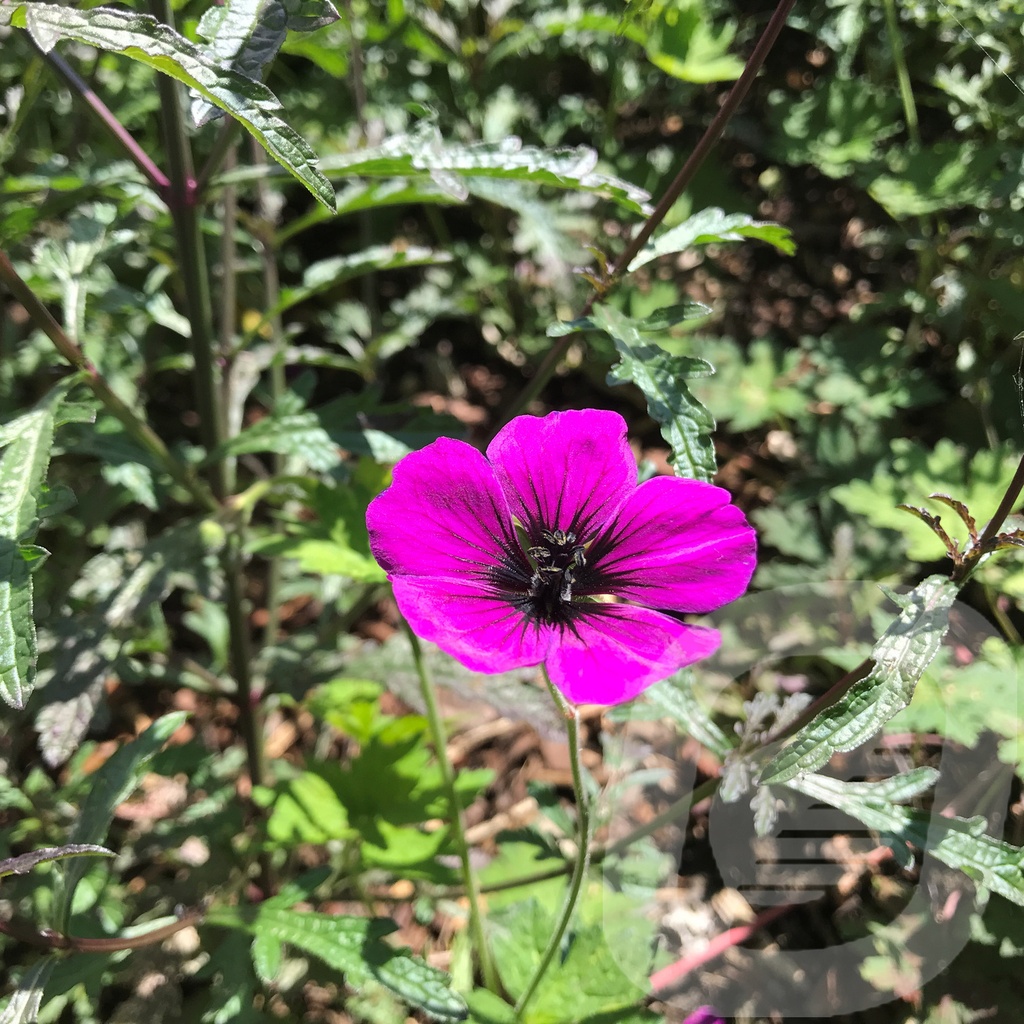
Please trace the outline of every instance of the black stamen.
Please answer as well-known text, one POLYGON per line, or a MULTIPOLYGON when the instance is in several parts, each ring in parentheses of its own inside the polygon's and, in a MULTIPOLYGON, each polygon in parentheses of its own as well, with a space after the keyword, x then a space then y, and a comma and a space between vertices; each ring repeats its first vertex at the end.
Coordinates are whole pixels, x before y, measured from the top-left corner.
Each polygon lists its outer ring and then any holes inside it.
POLYGON ((541 530, 542 544, 529 547, 527 551, 534 562, 534 572, 530 580, 528 593, 521 602, 522 609, 531 617, 547 623, 566 623, 570 621, 574 586, 578 579, 578 571, 586 566, 586 546, 577 542, 577 537, 572 531, 558 530, 541 530))

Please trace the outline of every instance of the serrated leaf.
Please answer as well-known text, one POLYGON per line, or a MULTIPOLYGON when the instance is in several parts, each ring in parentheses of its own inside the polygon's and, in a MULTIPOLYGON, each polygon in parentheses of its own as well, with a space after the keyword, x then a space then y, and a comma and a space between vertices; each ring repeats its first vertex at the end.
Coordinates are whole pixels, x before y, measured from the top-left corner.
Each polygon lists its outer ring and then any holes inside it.
POLYGON ((950 867, 963 871, 978 885, 995 892, 1019 906, 1024 906, 1024 850, 985 834, 986 822, 984 818, 945 817, 897 805, 892 801, 912 798, 931 786, 938 773, 929 768, 920 768, 877 783, 845 781, 813 774, 793 779, 786 785, 815 799, 821 800, 856 818, 898 847, 910 844, 928 852, 950 867))
POLYGON ((439 1020, 464 1020, 467 1014, 465 1004, 459 995, 450 989, 448 976, 382 941, 396 927, 392 921, 303 912, 265 903, 255 908, 215 907, 207 917, 207 923, 246 931, 254 936, 266 935, 317 957, 329 966, 344 973, 349 984, 358 989, 370 982, 377 982, 390 989, 411 1005, 420 1008, 439 1020))
MULTIPOLYGON (((714 369, 703 360, 692 357, 671 355, 659 347, 646 341, 637 322, 608 307, 596 306, 588 319, 571 322, 570 326, 580 330, 589 327, 600 329, 611 337, 620 356, 620 363, 613 367, 607 378, 608 384, 633 383, 644 393, 651 416, 661 425, 662 433, 672 450, 670 461, 679 475, 709 482, 717 468, 711 435, 716 425, 709 411, 694 398, 684 382, 684 378, 712 373, 714 369)), ((565 325, 553 325, 549 332, 564 332, 565 325)))
POLYGON ((674 0, 673 3, 661 5, 645 41, 648 59, 663 72, 684 81, 701 83, 733 80, 743 72, 743 62, 729 52, 736 30, 735 22, 728 21, 716 32, 702 0, 674 0))
POLYGON ((32 1024, 38 1019, 44 987, 57 962, 55 958, 50 956, 34 964, 21 979, 0 1016, 0 1024, 32 1024))
MULTIPOLYGON (((612 201, 627 211, 643 215, 650 214, 649 193, 621 179, 595 171, 599 155, 588 147, 545 149, 523 145, 519 137, 509 136, 496 143, 463 144, 444 141, 435 123, 423 123, 407 134, 393 136, 380 146, 323 158, 320 168, 329 174, 348 177, 426 178, 457 201, 465 201, 469 191, 461 179, 475 177, 508 179, 575 191, 590 192, 612 201)), ((218 181, 245 181, 259 172, 241 169, 221 176, 218 181)))
MULTIPOLYGON (((128 798, 137 786, 149 763, 171 736, 187 719, 186 712, 173 712, 156 720, 136 739, 118 749, 90 778, 90 784, 75 824, 68 837, 73 845, 90 845, 98 843, 106 836, 116 808, 128 798)), ((65 867, 64 882, 60 895, 58 919, 61 927, 66 928, 75 889, 85 873, 85 861, 73 860, 65 867)))
POLYGON ((792 255, 796 248, 789 229, 771 222, 758 221, 745 214, 727 214, 719 208, 712 207, 700 211, 683 222, 653 238, 631 262, 627 270, 631 272, 661 256, 683 252, 698 246, 745 241, 752 239, 766 242, 785 255, 792 255))
POLYGON ((66 38, 106 51, 123 54, 191 87, 214 105, 235 117, 281 165, 302 183, 318 201, 334 211, 334 189, 317 167, 317 157, 306 141, 278 116, 281 104, 267 87, 230 69, 222 68, 201 49, 167 26, 144 14, 102 7, 80 10, 46 3, 20 2, 0 6, 0 24, 26 28, 44 53, 66 38))
POLYGON ((321 425, 317 413, 308 410, 294 413, 273 413, 248 427, 216 449, 206 461, 213 463, 225 457, 251 453, 269 452, 301 458, 310 468, 319 472, 326 472, 338 465, 341 459, 338 447, 321 425))
POLYGON ((949 624, 949 611, 958 593, 958 586, 945 576, 930 576, 905 597, 897 599, 902 607, 900 614, 874 646, 871 657, 875 665, 868 675, 855 683, 841 700, 823 710, 795 736, 791 742, 761 773, 760 782, 764 785, 787 782, 802 774, 813 772, 828 761, 834 753, 851 750, 869 740, 890 719, 909 704, 918 681, 938 651, 949 624))
POLYGON ((19 856, 0 861, 0 878, 13 874, 23 874, 33 869, 39 864, 81 856, 99 856, 114 857, 114 853, 104 847, 92 844, 72 844, 64 846, 41 848, 19 856))
POLYGON ((7 442, 0 464, 0 695, 11 706, 21 708, 34 683, 37 652, 36 630, 33 616, 31 566, 25 555, 25 545, 30 545, 38 525, 38 507, 51 454, 57 409, 67 389, 62 386, 51 392, 31 410, 4 425, 3 438, 7 442))
MULTIPOLYGON (((337 10, 326 0, 228 0, 223 5, 208 8, 199 21, 197 32, 209 42, 202 48, 219 67, 228 67, 257 83, 263 80, 265 68, 273 61, 290 30, 312 30, 330 24, 340 18, 337 10)), ((223 114, 216 107, 197 95, 192 103, 192 115, 197 126, 223 114)))

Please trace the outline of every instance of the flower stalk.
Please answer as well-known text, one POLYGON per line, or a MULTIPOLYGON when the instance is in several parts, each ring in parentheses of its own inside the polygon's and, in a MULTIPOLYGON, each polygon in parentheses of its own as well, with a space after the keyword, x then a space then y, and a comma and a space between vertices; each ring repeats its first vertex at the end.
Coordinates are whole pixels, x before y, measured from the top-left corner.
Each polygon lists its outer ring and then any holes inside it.
POLYGON ((565 933, 574 915, 590 861, 591 833, 591 811, 589 798, 584 786, 582 770, 579 721, 576 708, 565 699, 543 669, 544 679, 553 699, 566 721, 572 779, 577 811, 577 853, 568 888, 555 929, 533 974, 515 1006, 516 1021, 522 1020, 525 1009, 534 996, 561 945, 565 933))
POLYGON ((470 858, 470 848, 466 836, 455 784, 455 773, 447 752, 447 733, 439 709, 433 684, 428 672, 418 636, 405 624, 410 643, 432 740, 450 810, 453 837, 459 859, 465 894, 468 902, 470 935, 476 952, 485 988, 497 994, 499 990, 498 980, 487 942, 484 928, 480 893, 470 858))

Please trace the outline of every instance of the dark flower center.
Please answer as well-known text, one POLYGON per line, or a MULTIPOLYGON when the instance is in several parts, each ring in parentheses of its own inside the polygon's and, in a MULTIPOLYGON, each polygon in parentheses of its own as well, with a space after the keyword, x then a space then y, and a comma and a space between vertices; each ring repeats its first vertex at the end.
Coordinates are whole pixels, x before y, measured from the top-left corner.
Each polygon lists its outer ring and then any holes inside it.
POLYGON ((564 623, 569 621, 570 615, 569 608, 573 595, 572 588, 577 582, 579 573, 586 565, 586 547, 578 543, 576 534, 570 531, 556 530, 543 530, 541 534, 542 543, 530 547, 526 550, 534 565, 534 572, 529 581, 528 607, 533 617, 551 623, 564 623))

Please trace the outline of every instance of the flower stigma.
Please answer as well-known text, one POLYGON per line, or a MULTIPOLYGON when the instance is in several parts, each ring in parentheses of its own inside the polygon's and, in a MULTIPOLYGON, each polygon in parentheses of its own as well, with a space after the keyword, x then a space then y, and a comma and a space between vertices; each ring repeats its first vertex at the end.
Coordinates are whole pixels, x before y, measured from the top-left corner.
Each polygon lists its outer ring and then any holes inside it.
POLYGON ((542 530, 541 537, 544 543, 528 547, 527 552, 533 562, 534 572, 530 579, 527 606, 529 612, 536 618, 549 623, 564 623, 570 620, 569 607, 573 599, 572 586, 577 583, 579 571, 586 566, 586 545, 577 543, 577 536, 573 531, 555 530, 542 530))

